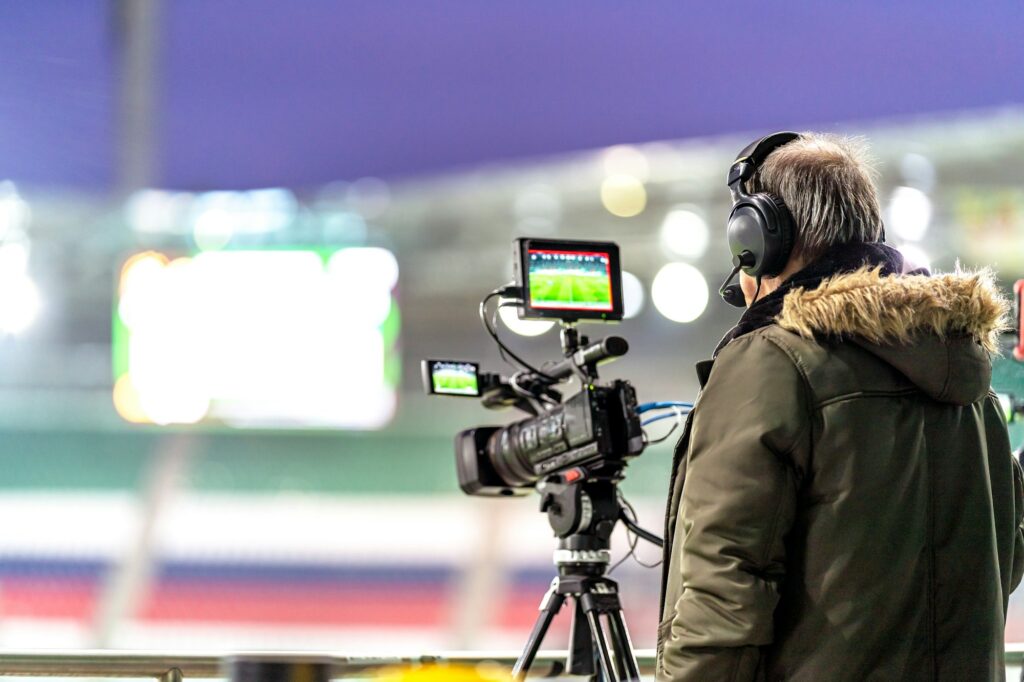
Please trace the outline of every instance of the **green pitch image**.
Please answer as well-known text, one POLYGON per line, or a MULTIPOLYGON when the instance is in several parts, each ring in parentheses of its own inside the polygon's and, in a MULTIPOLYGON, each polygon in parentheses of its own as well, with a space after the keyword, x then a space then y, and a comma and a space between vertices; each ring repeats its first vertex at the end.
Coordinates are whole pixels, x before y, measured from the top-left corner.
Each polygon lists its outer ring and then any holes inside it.
POLYGON ((477 377, 469 373, 452 370, 445 370, 435 370, 432 374, 432 380, 435 393, 443 393, 473 395, 477 395, 478 391, 477 377))
POLYGON ((530 294, 532 305, 536 307, 569 308, 581 308, 603 310, 612 310, 610 283, 608 277, 603 273, 593 275, 559 272, 532 272, 530 279, 530 294))

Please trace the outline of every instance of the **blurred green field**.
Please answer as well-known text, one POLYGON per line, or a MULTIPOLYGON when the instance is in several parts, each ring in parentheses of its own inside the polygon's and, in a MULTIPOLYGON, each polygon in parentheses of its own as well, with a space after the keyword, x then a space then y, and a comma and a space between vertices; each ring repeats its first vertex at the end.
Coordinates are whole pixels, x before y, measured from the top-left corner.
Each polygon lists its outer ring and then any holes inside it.
POLYGON ((603 273, 590 275, 571 272, 565 273, 533 273, 530 279, 530 293, 532 305, 536 307, 551 307, 562 308, 566 307, 608 310, 612 308, 609 280, 603 273))
POLYGON ((477 395, 478 391, 477 377, 472 374, 455 370, 434 370, 432 377, 433 385, 435 393, 452 393, 470 395, 477 395))

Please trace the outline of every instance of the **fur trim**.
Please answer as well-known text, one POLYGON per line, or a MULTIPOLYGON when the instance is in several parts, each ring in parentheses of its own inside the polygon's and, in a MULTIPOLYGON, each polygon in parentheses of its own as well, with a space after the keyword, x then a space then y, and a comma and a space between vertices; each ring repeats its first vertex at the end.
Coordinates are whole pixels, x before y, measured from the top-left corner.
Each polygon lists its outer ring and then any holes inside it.
POLYGON ((916 331, 927 330, 943 338, 958 334, 968 334, 989 353, 996 354, 999 348, 999 334, 1007 328, 1006 316, 1010 306, 995 286, 993 273, 989 269, 932 276, 922 275, 882 276, 879 267, 865 268, 828 278, 812 291, 798 288, 786 294, 777 322, 780 326, 805 338, 812 338, 817 334, 859 337, 879 345, 907 344, 916 331))

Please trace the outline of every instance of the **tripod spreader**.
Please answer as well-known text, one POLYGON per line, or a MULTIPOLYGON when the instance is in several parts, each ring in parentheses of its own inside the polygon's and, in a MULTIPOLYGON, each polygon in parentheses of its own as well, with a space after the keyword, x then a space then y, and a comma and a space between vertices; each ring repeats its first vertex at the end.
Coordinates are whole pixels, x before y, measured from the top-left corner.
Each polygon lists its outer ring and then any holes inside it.
POLYGON ((639 680, 639 669, 622 613, 616 581, 599 576, 583 576, 570 574, 556 576, 542 601, 539 616, 529 637, 525 650, 513 668, 513 677, 518 680, 524 680, 555 615, 559 612, 567 597, 573 597, 575 609, 571 626, 569 655, 566 665, 566 673, 572 675, 593 675, 600 669, 602 682, 622 682, 639 680), (586 630, 580 624, 586 621, 586 630))

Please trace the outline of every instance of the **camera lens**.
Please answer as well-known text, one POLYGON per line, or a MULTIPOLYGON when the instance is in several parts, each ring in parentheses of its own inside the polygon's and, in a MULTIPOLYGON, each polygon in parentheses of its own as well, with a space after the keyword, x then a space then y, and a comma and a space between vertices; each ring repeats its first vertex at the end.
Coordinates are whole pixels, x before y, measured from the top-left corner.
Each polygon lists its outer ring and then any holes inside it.
POLYGON ((507 484, 516 486, 533 484, 538 478, 532 469, 529 454, 537 448, 537 425, 528 422, 510 425, 494 433, 488 441, 487 453, 493 467, 507 484))

